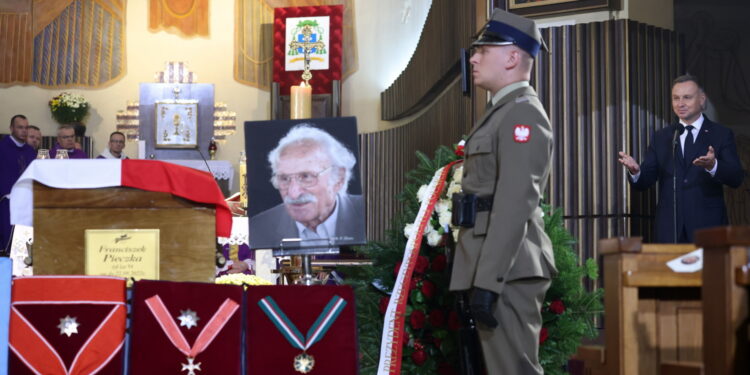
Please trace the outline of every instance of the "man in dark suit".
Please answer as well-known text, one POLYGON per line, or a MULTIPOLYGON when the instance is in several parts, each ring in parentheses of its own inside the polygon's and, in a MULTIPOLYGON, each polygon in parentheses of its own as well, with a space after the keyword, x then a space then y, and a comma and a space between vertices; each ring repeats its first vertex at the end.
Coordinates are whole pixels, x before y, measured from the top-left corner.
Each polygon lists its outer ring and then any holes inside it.
POLYGON ((738 156, 732 130, 713 122, 702 114, 707 97, 695 76, 683 75, 674 80, 672 87, 672 107, 680 122, 656 132, 643 161, 640 165, 628 154, 620 152, 619 162, 628 170, 630 185, 639 190, 645 190, 659 181, 659 198, 656 214, 656 242, 693 243, 695 229, 724 225, 728 223, 723 193, 723 184, 735 188, 741 184, 744 176, 738 156))
POLYGON ((352 152, 324 130, 305 124, 294 126, 280 141, 276 148, 269 153, 268 160, 273 173, 271 181, 284 202, 250 218, 250 248, 278 248, 284 239, 300 239, 311 244, 321 244, 313 240, 322 240, 335 246, 365 243, 364 204, 362 196, 347 194, 347 188, 356 160, 352 152))

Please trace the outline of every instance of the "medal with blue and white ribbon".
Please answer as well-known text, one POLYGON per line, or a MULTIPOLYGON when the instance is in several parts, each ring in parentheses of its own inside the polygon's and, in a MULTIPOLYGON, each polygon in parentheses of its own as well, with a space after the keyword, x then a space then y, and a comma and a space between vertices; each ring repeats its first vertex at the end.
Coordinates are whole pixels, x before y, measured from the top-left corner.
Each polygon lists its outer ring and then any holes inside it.
POLYGON ((280 308, 274 300, 269 296, 263 298, 257 303, 261 309, 292 346, 302 350, 303 352, 294 358, 294 369, 298 372, 305 374, 309 373, 313 369, 315 362, 314 357, 306 353, 307 349, 317 342, 321 340, 347 304, 345 300, 341 297, 334 295, 308 331, 306 336, 303 336, 297 328, 280 308))

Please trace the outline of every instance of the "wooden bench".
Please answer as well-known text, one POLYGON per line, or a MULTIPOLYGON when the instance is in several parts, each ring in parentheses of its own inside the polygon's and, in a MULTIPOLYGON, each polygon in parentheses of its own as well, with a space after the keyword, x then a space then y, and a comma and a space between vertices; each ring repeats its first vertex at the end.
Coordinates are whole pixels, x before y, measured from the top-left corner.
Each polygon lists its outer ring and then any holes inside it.
POLYGON ((696 232, 696 244, 704 248, 703 283, 703 326, 704 352, 703 362, 706 375, 721 375, 750 374, 750 349, 748 325, 749 315, 748 291, 750 287, 750 264, 748 266, 750 246, 750 226, 740 227, 720 227, 703 230, 696 232))

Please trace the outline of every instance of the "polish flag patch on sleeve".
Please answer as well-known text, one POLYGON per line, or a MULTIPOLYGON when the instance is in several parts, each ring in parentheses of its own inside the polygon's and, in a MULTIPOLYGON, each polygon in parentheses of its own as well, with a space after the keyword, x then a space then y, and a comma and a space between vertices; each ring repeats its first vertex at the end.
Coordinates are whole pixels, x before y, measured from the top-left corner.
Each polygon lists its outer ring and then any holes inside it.
POLYGON ((530 139, 531 134, 530 133, 531 127, 528 125, 517 124, 519 125, 515 125, 514 132, 513 136, 516 143, 527 143, 530 139))

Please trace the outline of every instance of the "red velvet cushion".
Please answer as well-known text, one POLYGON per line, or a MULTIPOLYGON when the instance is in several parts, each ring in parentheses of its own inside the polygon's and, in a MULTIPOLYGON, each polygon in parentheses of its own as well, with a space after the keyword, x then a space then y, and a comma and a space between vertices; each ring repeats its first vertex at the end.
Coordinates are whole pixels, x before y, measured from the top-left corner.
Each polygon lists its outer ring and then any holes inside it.
POLYGON ((300 84, 303 71, 285 71, 285 61, 287 48, 286 41, 286 18, 330 16, 330 25, 329 46, 326 46, 329 53, 329 70, 311 70, 313 77, 309 82, 313 89, 313 94, 332 94, 332 80, 342 81, 342 51, 343 5, 326 6, 290 7, 274 9, 274 27, 273 31, 274 45, 273 76, 273 81, 279 83, 281 95, 289 95, 291 86, 300 84))
POLYGON ((294 357, 303 351, 293 347, 260 308, 257 302, 269 295, 294 324, 302 334, 306 335, 309 329, 334 295, 341 297, 348 303, 323 338, 308 349, 307 353, 314 357, 315 365, 310 374, 328 374, 345 375, 358 373, 358 354, 354 297, 352 289, 347 286, 254 286, 247 289, 247 374, 300 375, 293 368, 294 357))
MULTIPOLYGON (((146 299, 158 294, 172 317, 177 323, 179 328, 189 345, 193 345, 198 335, 227 297, 241 305, 242 301, 242 286, 220 285, 204 283, 156 281, 141 280, 135 283, 133 289, 130 355, 130 373, 139 375, 152 374, 184 374, 181 364, 187 364, 187 358, 170 341, 145 303, 146 299), (183 310, 194 310, 199 318, 197 327, 188 328, 179 325, 177 318, 183 310)), ((241 338, 241 307, 230 318, 211 344, 201 353, 196 356, 195 363, 200 363, 201 370, 195 373, 202 374, 240 374, 241 338)))
MULTIPOLYGON (((37 277, 18 278, 13 281, 13 307, 17 317, 11 325, 11 330, 17 330, 16 337, 12 332, 10 343, 25 356, 34 355, 26 351, 38 352, 36 345, 28 347, 27 339, 36 337, 32 330, 38 332, 49 344, 68 370, 84 344, 93 339, 92 335, 96 332, 99 338, 105 335, 111 335, 113 344, 112 350, 91 344, 87 347, 93 351, 86 351, 86 355, 93 355, 106 363, 97 373, 103 375, 123 374, 123 349, 122 344, 124 340, 125 322, 125 279, 103 277, 43 276, 37 277), (78 324, 77 332, 69 336, 60 333, 59 320, 68 316, 74 318, 78 324), (108 325, 101 325, 109 316, 108 325), (81 301, 90 301, 95 303, 81 303, 81 301), (27 321, 32 327, 25 326, 27 321)), ((34 374, 14 351, 9 351, 9 374, 34 374)), ((43 373, 55 373, 53 369, 45 367, 38 362, 32 361, 31 365, 43 373)), ((92 343, 101 343, 95 339, 92 343)))

